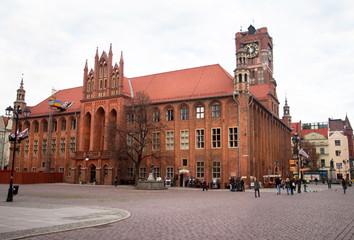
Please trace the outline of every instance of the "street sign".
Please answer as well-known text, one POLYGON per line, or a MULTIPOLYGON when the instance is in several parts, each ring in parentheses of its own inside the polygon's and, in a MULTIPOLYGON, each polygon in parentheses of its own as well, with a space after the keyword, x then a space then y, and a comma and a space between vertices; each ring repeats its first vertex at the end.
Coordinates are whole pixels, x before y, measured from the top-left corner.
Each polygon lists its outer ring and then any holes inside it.
POLYGON ((292 165, 296 165, 298 161, 296 160, 289 160, 289 164, 292 165))
POLYGON ((298 167, 292 167, 291 165, 290 170, 290 171, 295 172, 293 171, 298 171, 298 167))

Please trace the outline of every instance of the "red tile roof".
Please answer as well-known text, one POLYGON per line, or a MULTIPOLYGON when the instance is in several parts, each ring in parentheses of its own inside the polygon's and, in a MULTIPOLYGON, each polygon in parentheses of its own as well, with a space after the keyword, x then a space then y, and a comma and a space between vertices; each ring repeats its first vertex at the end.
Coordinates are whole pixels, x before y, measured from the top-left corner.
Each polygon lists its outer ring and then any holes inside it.
MULTIPOLYGON (((153 102, 176 101, 181 100, 220 96, 233 94, 233 77, 218 64, 192 68, 144 76, 131 78, 124 78, 123 87, 123 91, 126 95, 131 96, 130 81, 134 94, 140 91, 145 91, 153 102)), ((57 100, 73 102, 75 103, 62 113, 67 113, 80 111, 80 101, 82 98, 82 87, 61 90, 56 93, 57 100)), ((48 102, 50 95, 48 98, 35 106, 29 108, 31 111, 31 116, 49 115, 49 106, 48 102)), ((267 97, 269 90, 269 85, 259 85, 257 86, 251 86, 250 89, 255 98, 259 99, 267 97)))
POLYGON ((327 128, 323 129, 301 129, 300 131, 300 126, 301 122, 295 122, 297 123, 292 123, 292 127, 293 129, 292 134, 297 133, 301 134, 301 136, 303 136, 311 132, 316 132, 320 134, 321 134, 327 138, 328 138, 328 130, 327 128))
MULTIPOLYGON (((68 113, 73 112, 80 111, 80 105, 81 107, 80 101, 82 98, 82 87, 75 87, 77 88, 72 88, 68 89, 60 90, 55 94, 56 98, 57 99, 63 102, 67 101, 70 102, 74 102, 74 103, 71 107, 64 111, 62 112, 68 113)), ((30 109, 32 117, 37 116, 48 115, 49 113, 49 100, 50 96, 48 96, 48 98, 36 105, 32 107, 27 107, 30 109)), ((54 115, 60 111, 56 110, 56 108, 53 112, 54 115)))
POLYGON ((224 95, 233 93, 233 77, 222 68, 219 64, 211 65, 187 69, 168 72, 145 76, 133 78, 130 79, 134 93, 141 91, 145 91, 153 102, 168 101, 172 101, 186 99, 191 99, 224 95))

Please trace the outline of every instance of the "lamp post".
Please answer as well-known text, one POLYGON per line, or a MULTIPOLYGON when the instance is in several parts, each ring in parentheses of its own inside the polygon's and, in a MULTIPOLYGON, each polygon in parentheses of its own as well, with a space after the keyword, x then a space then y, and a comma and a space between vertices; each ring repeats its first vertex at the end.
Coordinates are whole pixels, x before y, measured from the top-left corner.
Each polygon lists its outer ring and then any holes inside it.
MULTIPOLYGON (((6 201, 8 202, 12 202, 13 200, 13 178, 14 168, 15 156, 17 139, 18 135, 17 132, 14 133, 16 134, 11 134, 9 137, 9 142, 13 141, 13 155, 11 172, 10 185, 9 183, 8 195, 6 201)), ((20 108, 16 110, 15 110, 10 106, 6 108, 5 116, 9 117, 13 117, 15 119, 15 130, 16 132, 17 131, 19 118, 22 113, 22 111, 20 108), (13 116, 12 115, 13 112, 13 116)), ((26 108, 23 113, 24 113, 24 117, 28 117, 30 113, 30 109, 26 108)), ((28 137, 28 135, 24 136, 20 136, 18 139, 19 144, 20 144, 22 140, 28 137)))
POLYGON ((301 160, 299 154, 299 144, 300 142, 299 135, 298 133, 294 133, 292 137, 292 141, 294 145, 294 153, 296 153, 296 156, 298 164, 298 193, 301 193, 301 183, 302 179, 301 170, 301 160))

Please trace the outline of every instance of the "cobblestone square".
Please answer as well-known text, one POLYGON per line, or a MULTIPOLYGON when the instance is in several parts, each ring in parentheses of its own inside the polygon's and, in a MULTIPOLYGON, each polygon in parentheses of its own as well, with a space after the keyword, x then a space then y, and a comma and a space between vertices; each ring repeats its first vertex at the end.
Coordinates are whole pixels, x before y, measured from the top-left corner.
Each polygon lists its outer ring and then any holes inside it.
MULTIPOLYGON (((20 207, 34 208, 48 208, 48 206, 67 207, 81 207, 111 209, 121 209, 131 213, 128 217, 122 220, 103 225, 87 226, 83 228, 62 232, 56 227, 57 232, 49 234, 33 236, 25 239, 172 239, 354 239, 354 192, 351 186, 344 195, 340 185, 332 185, 332 189, 327 189, 327 185, 310 184, 306 193, 288 195, 283 191, 281 195, 276 195, 276 189, 261 189, 261 198, 255 198, 253 190, 249 189, 244 192, 231 192, 225 189, 210 189, 204 192, 200 189, 188 188, 170 188, 166 190, 151 191, 137 190, 132 186, 103 186, 60 184, 40 184, 36 185, 20 185, 19 195, 14 196, 14 203, 5 203, 8 185, 0 185, 0 210, 6 207, 14 207, 13 216, 0 216, 1 228, 8 228, 10 224, 19 225, 29 220, 23 219, 15 219, 20 207)), ((58 221, 57 225, 63 224, 58 221)))

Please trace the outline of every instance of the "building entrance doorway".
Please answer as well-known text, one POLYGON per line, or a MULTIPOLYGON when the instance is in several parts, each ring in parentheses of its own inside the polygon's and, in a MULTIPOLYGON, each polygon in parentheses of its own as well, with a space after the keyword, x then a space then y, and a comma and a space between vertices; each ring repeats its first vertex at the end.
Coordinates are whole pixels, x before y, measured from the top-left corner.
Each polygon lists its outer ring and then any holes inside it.
POLYGON ((96 181, 96 168, 93 164, 90 171, 90 183, 92 183, 96 181))

